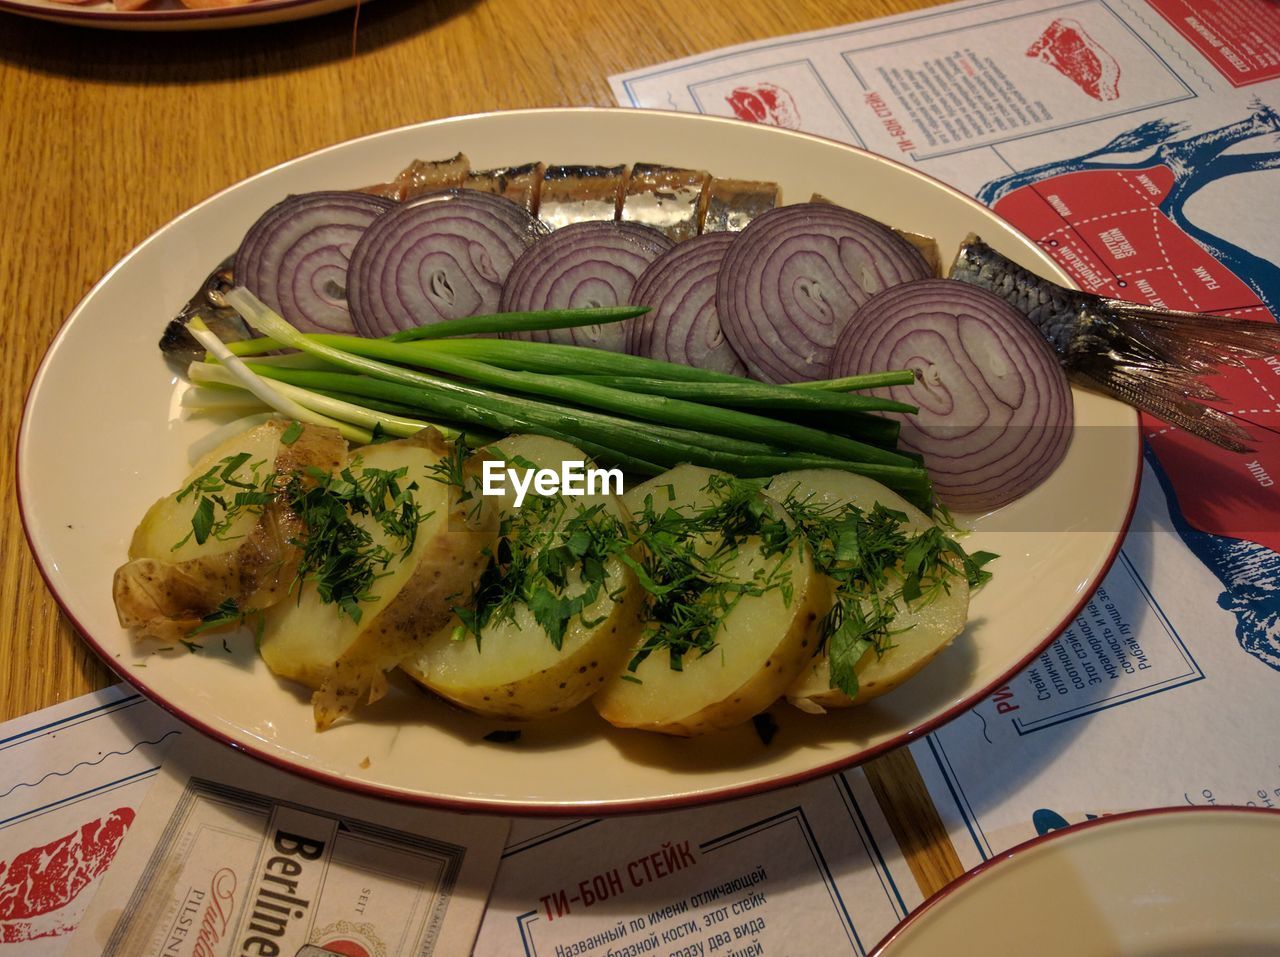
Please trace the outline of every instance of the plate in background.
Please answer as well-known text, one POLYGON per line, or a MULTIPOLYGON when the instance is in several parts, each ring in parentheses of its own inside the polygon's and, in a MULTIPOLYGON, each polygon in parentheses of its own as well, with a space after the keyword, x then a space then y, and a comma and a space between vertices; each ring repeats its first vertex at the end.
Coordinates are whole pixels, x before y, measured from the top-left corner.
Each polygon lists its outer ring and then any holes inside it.
POLYGON ((915 957, 1034 954, 1038 957, 1270 957, 1280 951, 1280 811, 1229 807, 1186 807, 1141 811, 1105 817, 1036 838, 987 861, 942 890, 911 915, 872 951, 871 957, 915 957))
POLYGON ((187 8, 172 0, 162 0, 162 6, 136 10, 119 10, 108 0, 78 4, 59 3, 54 0, 0 0, 0 11, 49 21, 114 30, 153 31, 174 31, 224 29, 297 20, 352 7, 370 0, 265 0, 224 7, 187 8))

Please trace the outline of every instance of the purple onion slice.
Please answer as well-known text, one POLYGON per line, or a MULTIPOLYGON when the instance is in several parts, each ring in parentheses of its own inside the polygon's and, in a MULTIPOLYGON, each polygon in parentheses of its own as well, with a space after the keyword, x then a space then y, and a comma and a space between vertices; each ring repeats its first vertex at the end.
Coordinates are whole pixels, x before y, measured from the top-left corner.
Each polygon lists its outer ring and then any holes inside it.
POLYGON ((650 312, 628 323, 627 351, 633 354, 738 375, 746 375, 746 367, 723 335, 716 308, 717 278, 724 255, 736 237, 730 233, 721 232, 704 235, 684 241, 653 262, 638 279, 631 298, 634 305, 650 307, 650 312))
POLYGON ((266 304, 303 331, 353 332, 346 296, 348 264, 352 249, 369 225, 395 204, 390 200, 358 192, 323 191, 291 196, 272 207, 248 230, 235 257, 233 271, 236 278, 266 304))
POLYGON ((354 326, 360 334, 375 337, 443 320, 497 312, 503 283, 517 258, 546 230, 525 209, 503 197, 476 191, 451 189, 425 194, 390 211, 367 230, 352 252, 347 290, 354 326))
POLYGON ((726 337, 754 377, 776 383, 826 378, 832 348, 851 315, 874 294, 900 283, 932 275, 920 252, 882 224, 851 210, 825 203, 805 203, 769 210, 748 224, 726 254, 718 280, 717 309, 726 337))
POLYGON ((1012 306, 985 290, 952 280, 930 279, 896 286, 878 294, 859 309, 838 340, 830 366, 833 377, 879 370, 911 368, 918 376, 914 384, 887 389, 890 397, 919 406, 919 413, 902 416, 901 446, 922 454, 939 499, 956 510, 982 513, 1016 500, 1044 480, 1065 456, 1074 423, 1072 395, 1064 373, 1042 335, 1012 306))
MULTIPOLYGON (((616 306, 630 303, 636 280, 656 258, 674 246, 671 240, 650 227, 633 224, 597 221, 575 223, 562 227, 527 250, 516 263, 508 277, 501 296, 501 311, 523 311, 616 306)), ((521 332, 509 337, 599 348, 616 352, 626 351, 626 322, 564 329, 521 332)))

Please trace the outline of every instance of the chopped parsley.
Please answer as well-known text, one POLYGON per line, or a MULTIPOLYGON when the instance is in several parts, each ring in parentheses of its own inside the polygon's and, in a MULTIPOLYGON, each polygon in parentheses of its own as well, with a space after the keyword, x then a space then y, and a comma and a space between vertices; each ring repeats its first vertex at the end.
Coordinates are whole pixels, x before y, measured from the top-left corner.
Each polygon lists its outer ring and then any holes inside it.
POLYGON ((251 454, 244 452, 224 458, 196 477, 176 494, 176 501, 180 503, 192 497, 197 504, 191 522, 192 530, 171 548, 176 551, 193 538, 199 546, 211 538, 226 539, 237 516, 247 511, 258 513, 274 499, 271 489, 275 477, 269 473, 264 479, 260 474, 265 461, 250 462, 251 454), (241 473, 247 464, 248 474, 241 473))
POLYGON ((302 422, 293 419, 282 433, 280 439, 281 443, 286 446, 291 446, 302 436, 304 429, 302 422))

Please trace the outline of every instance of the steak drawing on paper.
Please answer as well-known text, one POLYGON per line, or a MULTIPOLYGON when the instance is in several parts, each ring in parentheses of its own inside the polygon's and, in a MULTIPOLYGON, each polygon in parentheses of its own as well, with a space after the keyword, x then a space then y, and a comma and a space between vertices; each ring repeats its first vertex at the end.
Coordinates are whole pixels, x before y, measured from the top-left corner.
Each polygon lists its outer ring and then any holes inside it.
POLYGON ((761 82, 753 85, 736 87, 725 99, 737 117, 743 120, 791 129, 800 129, 801 122, 799 110, 793 97, 788 91, 771 83, 761 82))
POLYGON ((100 818, 85 823, 79 829, 41 846, 31 848, 0 864, 0 943, 17 943, 69 933, 75 929, 88 904, 86 889, 106 871, 134 817, 134 810, 123 806, 100 818))
POLYGON ((1037 59, 1052 67, 1091 97, 1100 101, 1112 101, 1119 97, 1120 66, 1111 54, 1088 34, 1077 20, 1060 18, 1052 22, 1026 52, 1026 56, 1037 59))
MULTIPOLYGON (((1248 116, 1202 132, 1190 133, 1184 124, 1158 118, 1142 123, 1089 152, 1009 174, 986 184, 976 196, 1032 237, 1090 292, 1174 308, 1235 315, 1272 323, 1280 312, 1280 269, 1275 232, 1251 237, 1265 255, 1225 238, 1193 220, 1187 211, 1190 199, 1212 183, 1219 203, 1228 194, 1245 209, 1274 189, 1274 179, 1257 175, 1280 169, 1279 113, 1257 100, 1248 116)), ((1142 424, 1150 458, 1167 498, 1175 529, 1193 552, 1224 586, 1218 603, 1237 618, 1236 636, 1243 650, 1273 668, 1280 668, 1280 433, 1280 357, 1224 369, 1206 380, 1221 397, 1218 407, 1232 415, 1254 435, 1255 451, 1244 455, 1218 450, 1144 415, 1142 424)))

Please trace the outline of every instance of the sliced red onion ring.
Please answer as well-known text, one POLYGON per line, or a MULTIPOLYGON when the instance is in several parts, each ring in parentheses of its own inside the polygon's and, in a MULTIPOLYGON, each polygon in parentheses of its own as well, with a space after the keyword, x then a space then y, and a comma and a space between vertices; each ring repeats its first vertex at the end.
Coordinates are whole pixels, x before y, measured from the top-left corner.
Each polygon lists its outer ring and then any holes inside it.
POLYGON ((826 378, 832 347, 854 311, 877 292, 906 281, 927 278, 931 273, 920 252, 885 226, 856 212, 827 203, 805 203, 768 210, 748 224, 725 256, 718 281, 717 308, 725 335, 754 377, 776 383, 826 378))
POLYGON ((922 454, 939 499, 957 511, 986 512, 1019 498, 1044 480, 1065 456, 1073 426, 1073 401, 1066 377, 1044 339, 1020 313, 992 293, 954 280, 931 279, 895 286, 875 296, 857 311, 837 342, 830 367, 833 377, 879 370, 911 368, 918 374, 915 384, 889 388, 890 397, 919 406, 919 413, 902 416, 901 446, 922 454))
MULTIPOLYGON (((575 223, 562 227, 524 252, 509 274, 501 298, 501 311, 524 311, 616 306, 630 303, 635 282, 648 265, 673 246, 672 241, 650 227, 635 224, 597 221, 575 223)), ((616 352, 625 352, 626 336, 625 322, 563 329, 512 333, 508 337, 593 347, 616 352)))
POLYGON ((503 197, 471 190, 448 189, 428 193, 398 207, 379 219, 365 233, 352 252, 347 291, 354 325, 359 334, 374 337, 442 320, 497 312, 503 283, 519 255, 547 230, 522 207, 503 197))
POLYGON ((291 196, 272 207, 248 230, 235 257, 233 275, 266 304, 303 331, 353 332, 346 296, 348 263, 353 247, 370 223, 395 204, 390 200, 358 192, 322 191, 291 196))
POLYGON ((631 296, 632 305, 651 307, 649 312, 628 323, 627 351, 636 355, 739 375, 746 375, 746 366, 724 337, 716 309, 716 283, 721 263, 728 248, 736 238, 733 234, 722 232, 707 234, 684 241, 654 261, 639 278, 631 296))

